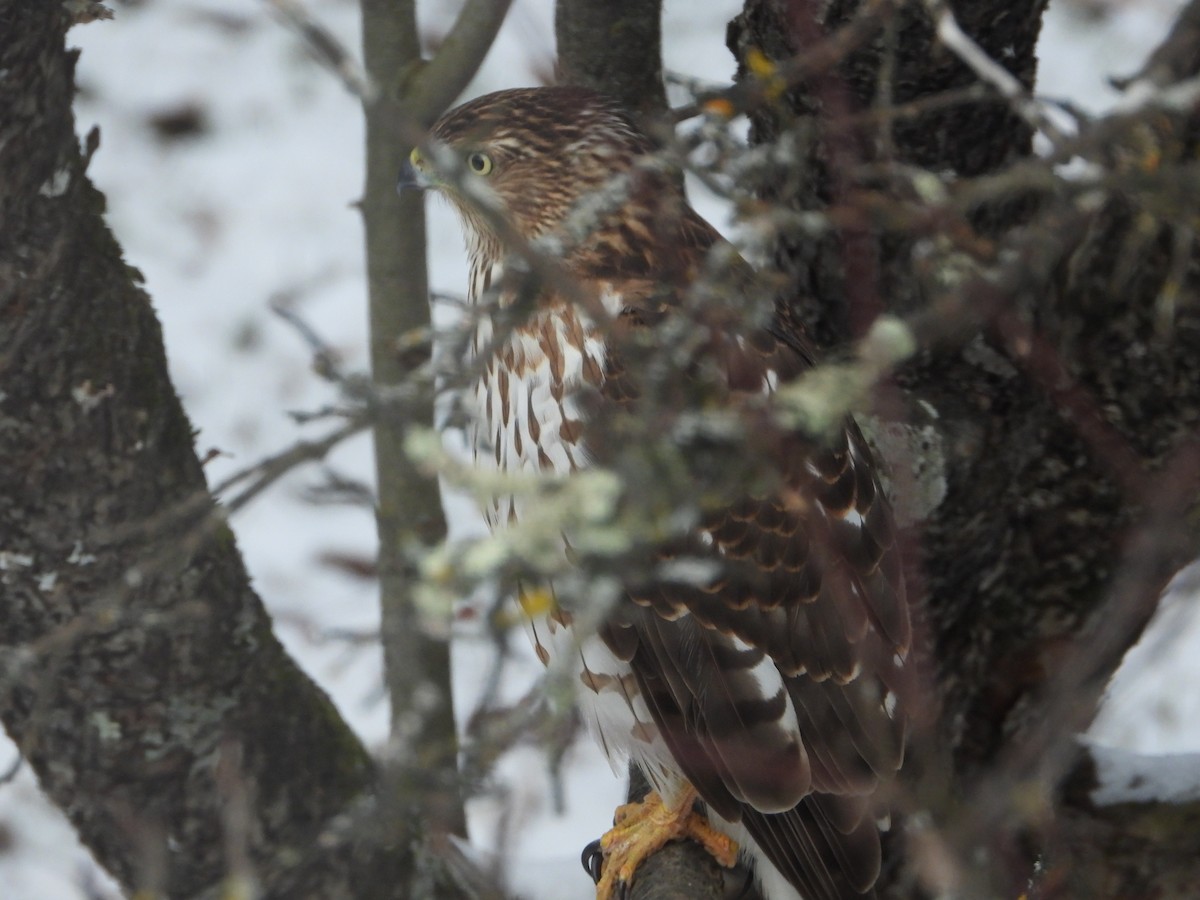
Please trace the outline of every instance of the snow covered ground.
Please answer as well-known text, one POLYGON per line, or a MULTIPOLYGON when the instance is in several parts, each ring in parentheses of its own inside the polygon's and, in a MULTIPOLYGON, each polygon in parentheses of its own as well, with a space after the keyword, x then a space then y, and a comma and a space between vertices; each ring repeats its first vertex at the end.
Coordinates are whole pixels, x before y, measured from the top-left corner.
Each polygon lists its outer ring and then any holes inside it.
MULTIPOLYGON (((268 6, 228 0, 147 0, 116 6, 117 19, 75 29, 68 40, 81 48, 77 118, 80 135, 98 123, 103 137, 89 174, 108 196, 109 218, 131 263, 142 271, 164 328, 174 381, 199 432, 198 449, 222 451, 208 466, 210 483, 321 428, 295 425, 287 411, 317 408, 335 395, 311 370, 309 349, 268 307, 281 302, 305 318, 339 354, 347 370, 365 369, 365 296, 360 221, 353 206, 362 182, 362 125, 358 103, 310 59, 297 36, 273 17, 268 6)), ((363 506, 312 505, 305 493, 325 476, 314 467, 295 474, 236 517, 234 526, 257 588, 276 618, 279 636, 310 673, 329 690, 352 725, 374 747, 385 739, 388 713, 380 688, 381 656, 375 644, 330 635, 330 629, 369 634, 379 621, 375 585, 331 560, 373 557, 374 535, 371 513, 363 506)), ((556 811, 545 760, 531 747, 506 758, 511 821, 519 824, 513 885, 530 897, 590 898, 590 887, 578 864, 579 849, 606 824, 624 786, 584 740, 569 753, 563 785, 564 810, 556 811)), ((1130 656, 1091 737, 1128 750, 1170 754, 1200 749, 1200 692, 1166 690, 1168 685, 1200 682, 1200 622, 1193 593, 1180 592, 1165 604, 1155 628, 1130 656)), ((1099 110, 1115 98, 1104 77, 1128 74, 1165 29, 1179 0, 1141 0, 1096 19, 1071 6, 1051 10, 1042 42, 1042 92, 1099 110)), ((64 818, 43 799, 27 769, 0 790, 0 895, 11 900, 74 900, 119 894, 79 845, 64 818)), ((502 34, 468 93, 540 82, 553 57, 552 0, 517 0, 502 34)), ((667 1, 665 29, 667 66, 711 81, 729 78, 733 63, 723 45, 724 24, 740 6, 739 0, 667 1)), ((458 230, 444 206, 431 207, 431 270, 434 289, 461 294, 465 270, 458 230)), ((466 639, 455 649, 459 707, 473 707, 484 675, 479 644, 466 639)), ((352 49, 358 49, 358 12, 354 0, 311 2, 313 14, 352 49)), ((327 466, 340 475, 368 481, 372 470, 369 441, 362 437, 335 451, 327 466)), ((471 810, 476 839, 485 846, 497 835, 498 804, 483 800, 471 810)), ((422 20, 431 37, 447 29, 458 4, 428 0, 422 20)), ((513 695, 537 672, 530 663, 511 670, 513 695)), ((0 736, 0 770, 16 758, 15 748, 0 736)))

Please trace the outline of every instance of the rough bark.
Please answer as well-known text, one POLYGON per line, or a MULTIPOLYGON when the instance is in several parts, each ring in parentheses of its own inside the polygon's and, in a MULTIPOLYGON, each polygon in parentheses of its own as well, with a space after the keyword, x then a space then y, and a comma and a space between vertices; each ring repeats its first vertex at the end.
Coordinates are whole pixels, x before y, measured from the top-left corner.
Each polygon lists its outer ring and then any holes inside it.
MULTIPOLYGON (((873 129, 824 128, 820 123, 835 123, 874 105, 896 106, 978 84, 977 76, 938 43, 920 3, 893 10, 886 2, 863 14, 859 0, 835 0, 831 3, 747 1, 743 14, 732 22, 726 40, 740 62, 739 78, 746 78, 745 56, 754 48, 771 60, 784 61, 812 50, 853 22, 860 34, 838 67, 822 66, 786 93, 786 104, 763 104, 751 114, 751 143, 769 143, 794 127, 800 156, 782 172, 764 171, 760 193, 766 199, 797 209, 818 209, 847 200, 849 172, 864 162, 892 159, 965 177, 988 172, 1029 153, 1032 131, 996 96, 933 110, 873 129), (826 6, 818 24, 817 8, 826 6)), ((888 309, 902 313, 920 307, 921 299, 913 274, 886 264, 905 255, 905 247, 876 242, 865 230, 846 228, 821 240, 784 235, 777 249, 774 264, 793 283, 787 298, 821 346, 833 346, 860 332, 886 296, 888 309)), ((972 3, 959 11, 961 25, 992 56, 1003 52, 1006 67, 1028 87, 1036 72, 1035 48, 1046 0, 1023 0, 1014 4, 972 3)))
POLYGON ((558 79, 560 83, 582 85, 607 93, 644 118, 652 120, 667 108, 662 73, 661 48, 662 0, 619 0, 615 2, 597 3, 586 0, 556 0, 555 30, 558 58, 558 79))
POLYGON ((136 271, 126 265, 102 218, 104 199, 88 182, 72 121, 74 55, 63 47, 68 16, 63 7, 5 1, 0 9, 0 285, 0 527, 0 659, 4 665, 0 716, 49 795, 66 812, 98 859, 131 890, 139 887, 180 897, 215 895, 229 875, 258 880, 266 896, 395 897, 387 847, 390 837, 370 816, 373 769, 369 756, 326 697, 284 653, 248 580, 231 533, 214 514, 188 422, 168 379, 160 331, 136 271))
MULTIPOLYGON (((874 4, 879 23, 833 71, 792 84, 784 104, 752 110, 753 142, 776 142, 785 131, 797 138, 802 165, 763 179, 763 195, 798 210, 840 209, 837 227, 820 239, 797 233, 781 237, 775 261, 792 279, 782 310, 803 320, 827 344, 843 342, 883 310, 910 317, 926 348, 896 376, 902 394, 883 398, 880 413, 895 420, 924 410, 941 447, 941 460, 890 458, 902 487, 920 466, 941 465, 946 496, 910 537, 910 585, 927 633, 916 653, 928 663, 937 706, 918 717, 938 724, 914 732, 910 809, 932 810, 955 857, 980 871, 959 873, 977 897, 1024 891, 1034 856, 1047 852, 1052 865, 1089 867, 1131 867, 1140 843, 1124 840, 1119 821, 1097 819, 1091 835, 1106 851, 1084 855, 1087 816, 1064 809, 1054 789, 1072 762, 1072 734, 1087 725, 1107 679, 1148 618, 1164 580, 1198 548, 1195 523, 1186 515, 1196 487, 1195 426, 1200 417, 1200 379, 1195 307, 1180 302, 1162 322, 1164 288, 1194 292, 1195 248, 1188 231, 1180 232, 1162 183, 1139 185, 1131 164, 1113 166, 1132 179, 1097 212, 1043 189, 1034 199, 1032 178, 1014 177, 1002 201, 981 205, 951 227, 973 229, 976 253, 989 265, 1010 252, 1014 261, 985 277, 957 281, 943 268, 933 278, 913 250, 932 231, 850 210, 871 186, 864 164, 904 164, 965 178, 1015 172, 1030 148, 1030 127, 995 93, 869 128, 846 128, 847 118, 866 109, 961 90, 977 77, 937 40, 925 6, 874 4), (1058 821, 1070 822, 1070 840, 1051 839, 1058 821), (945 305, 948 282, 959 303, 945 305)), ((728 36, 744 67, 755 49, 779 64, 812 49, 852 21, 860 5, 750 0, 728 36)), ((1027 88, 1032 85, 1043 0, 954 4, 963 29, 1027 88)), ((1187 158, 1191 144, 1188 120, 1162 116, 1144 138, 1165 167, 1187 158)), ((1117 126, 1111 160, 1136 154, 1137 138, 1117 126)), ((912 879, 890 870, 896 896, 911 896, 912 879)), ((1176 177, 1190 185, 1190 167, 1176 177)))

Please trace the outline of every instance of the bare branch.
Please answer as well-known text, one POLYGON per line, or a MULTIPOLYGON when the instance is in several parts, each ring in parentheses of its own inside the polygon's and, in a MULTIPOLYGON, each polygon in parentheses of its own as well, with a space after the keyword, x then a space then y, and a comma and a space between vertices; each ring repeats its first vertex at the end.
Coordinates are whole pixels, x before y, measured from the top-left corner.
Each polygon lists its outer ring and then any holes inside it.
POLYGON ((467 0, 460 11, 455 23, 431 60, 419 67, 414 74, 404 80, 401 90, 405 108, 414 119, 426 127, 459 95, 474 75, 491 45, 507 13, 511 0, 467 0))
POLYGON ((1145 81, 1159 88, 1196 76, 1200 58, 1200 2, 1191 0, 1178 16, 1169 34, 1135 75, 1122 79, 1115 79, 1114 84, 1124 90, 1128 90, 1139 81, 1145 81))
POLYGON ((299 0, 265 0, 289 24, 298 32, 317 60, 327 67, 339 78, 350 93, 365 103, 373 102, 377 94, 377 89, 361 66, 335 36, 308 12, 299 0))

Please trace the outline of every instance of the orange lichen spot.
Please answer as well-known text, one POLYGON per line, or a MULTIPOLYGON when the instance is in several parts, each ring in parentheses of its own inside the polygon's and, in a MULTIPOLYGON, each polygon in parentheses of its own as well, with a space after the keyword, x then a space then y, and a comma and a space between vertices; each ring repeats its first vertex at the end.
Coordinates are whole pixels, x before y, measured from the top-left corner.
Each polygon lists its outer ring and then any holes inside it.
POLYGON ((705 101, 702 108, 707 113, 714 116, 726 119, 732 118, 736 113, 736 109, 733 103, 725 97, 716 97, 705 101))
POLYGON ((746 64, 750 71, 762 85, 765 94, 768 99, 774 100, 782 96, 788 85, 786 79, 781 76, 779 66, 762 52, 756 48, 752 48, 746 55, 746 64))
POLYGON ((746 55, 746 63, 751 72, 758 77, 764 79, 768 79, 775 75, 777 71, 775 63, 768 58, 762 51, 757 48, 751 48, 746 55))

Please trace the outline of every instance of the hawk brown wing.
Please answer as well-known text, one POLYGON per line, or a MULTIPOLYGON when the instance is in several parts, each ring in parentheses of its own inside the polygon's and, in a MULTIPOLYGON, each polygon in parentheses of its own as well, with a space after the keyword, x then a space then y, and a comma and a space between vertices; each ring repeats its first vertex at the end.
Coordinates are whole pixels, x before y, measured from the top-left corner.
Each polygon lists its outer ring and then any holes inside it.
POLYGON ((708 520, 713 543, 694 541, 688 552, 738 562, 762 574, 739 579, 737 566, 713 584, 661 583, 636 591, 608 625, 603 635, 616 654, 629 663, 653 717, 680 768, 713 811, 729 822, 741 822, 774 866, 810 900, 856 896, 870 890, 879 870, 879 843, 870 794, 899 768, 903 753, 903 717, 889 710, 888 687, 909 638, 903 591, 886 512, 869 473, 865 473, 858 436, 848 428, 839 447, 816 454, 797 448, 806 461, 801 489, 823 489, 844 510, 854 510, 864 525, 848 527, 838 508, 819 501, 805 513, 777 497, 752 498, 708 520), (778 671, 778 681, 762 677, 764 665, 778 671))
MULTIPOLYGON (((879 486, 868 447, 852 419, 824 445, 801 433, 782 434, 770 442, 769 461, 780 481, 772 493, 751 495, 705 515, 697 529, 663 554, 715 562, 721 575, 705 583, 664 581, 631 587, 628 603, 616 611, 602 634, 615 655, 628 662, 662 737, 685 776, 713 811, 729 822, 741 824, 781 874, 809 900, 862 896, 874 885, 880 866, 880 846, 871 795, 902 764, 905 722, 889 691, 910 640, 909 618, 890 512, 879 486)), ((812 367, 812 354, 804 338, 772 327, 742 336, 698 321, 713 332, 703 344, 706 354, 721 360, 731 403, 787 382, 812 367)), ((635 278, 612 282, 633 322, 643 308, 682 303, 680 298, 635 278)), ((620 362, 620 346, 609 346, 609 380, 602 390, 610 402, 628 405, 638 400, 637 381, 620 362)), ((673 247, 701 258, 720 237, 694 213, 685 219, 673 247)))

